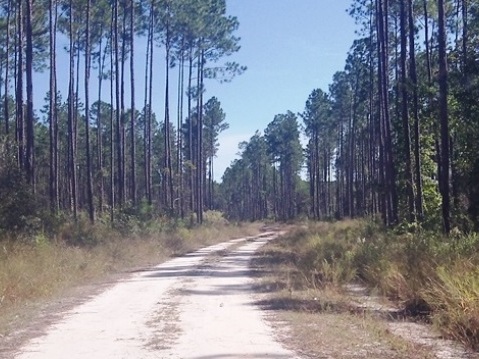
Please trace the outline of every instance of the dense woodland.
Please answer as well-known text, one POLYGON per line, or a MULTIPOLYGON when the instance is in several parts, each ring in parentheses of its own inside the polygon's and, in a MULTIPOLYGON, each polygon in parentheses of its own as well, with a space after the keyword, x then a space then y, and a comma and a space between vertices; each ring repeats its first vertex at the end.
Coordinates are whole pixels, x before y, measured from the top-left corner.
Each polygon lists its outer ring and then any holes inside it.
POLYGON ((229 216, 242 219, 256 219, 272 217, 284 220, 304 216, 320 219, 372 216, 380 216, 385 224, 392 226, 404 223, 415 223, 448 233, 454 228, 469 231, 479 227, 479 55, 479 2, 474 0, 361 0, 352 2, 349 12, 361 29, 348 54, 344 70, 336 73, 328 90, 314 89, 306 100, 303 113, 278 114, 262 133, 258 132, 246 143, 241 144, 242 156, 226 171, 221 188, 225 201, 223 205, 229 216), (301 132, 308 138, 306 148, 301 148, 301 132))
POLYGON ((28 227, 37 217, 43 220, 61 215, 75 219, 85 213, 92 223, 101 216, 114 220, 123 213, 152 212, 202 223, 204 211, 215 208, 234 220, 291 219, 302 217, 317 219, 380 216, 386 225, 416 223, 448 233, 453 228, 471 230, 479 227, 479 56, 479 2, 474 0, 353 0, 349 11, 360 29, 346 59, 344 70, 336 73, 328 90, 313 89, 302 113, 277 114, 265 130, 256 132, 248 142, 240 144, 242 155, 226 171, 219 185, 213 178, 214 160, 218 147, 218 133, 228 128, 219 98, 204 99, 205 79, 230 80, 246 68, 226 58, 239 50, 238 19, 227 14, 225 0, 114 0, 110 1, 2 0, 0 6, 0 131, 1 138, 0 189, 0 227, 7 230, 28 227), (45 94, 38 93, 35 73, 49 72, 49 91, 45 94), (151 89, 158 81, 164 85, 164 99, 151 89), (162 102, 165 113, 153 113, 152 104, 162 102), (68 82, 68 93, 59 92, 58 81, 68 82), (135 53, 141 45, 147 55, 140 62, 135 53), (57 71, 59 62, 68 63, 68 73, 57 71), (142 89, 134 81, 142 75, 142 89), (33 107, 43 97, 43 108, 33 107), (303 149, 301 137, 308 143, 303 149), (174 81, 176 92, 170 90, 174 81))
POLYGON ((8 229, 25 227, 32 218, 66 215, 76 219, 78 215, 87 214, 92 222, 103 213, 114 221, 117 213, 159 212, 167 216, 184 217, 191 214, 194 221, 201 222, 204 209, 211 208, 213 164, 218 145, 218 134, 228 127, 218 98, 204 99, 204 79, 212 77, 225 82, 246 69, 224 59, 239 49, 239 40, 234 34, 239 24, 236 18, 226 15, 225 0, 94 1, 58 1, 8 0, 1 2, 0 37, 2 48, 0 55, 2 161, 0 175, 1 227, 8 229), (35 72, 49 72, 49 90, 46 95, 36 91, 35 72), (153 89, 153 83, 163 83, 165 97, 160 99, 153 89), (44 97, 44 108, 34 108, 34 97, 44 97), (164 104, 164 113, 154 113, 152 104, 164 104), (140 61, 135 54, 139 43, 146 56, 140 61), (70 69, 67 73, 56 70, 60 61, 70 69), (68 84, 68 93, 59 92, 59 82, 68 84), (143 75, 144 88, 139 88, 135 79, 143 75), (172 82, 176 82, 177 93, 171 93, 172 82), (169 106, 173 96, 178 106, 169 106))

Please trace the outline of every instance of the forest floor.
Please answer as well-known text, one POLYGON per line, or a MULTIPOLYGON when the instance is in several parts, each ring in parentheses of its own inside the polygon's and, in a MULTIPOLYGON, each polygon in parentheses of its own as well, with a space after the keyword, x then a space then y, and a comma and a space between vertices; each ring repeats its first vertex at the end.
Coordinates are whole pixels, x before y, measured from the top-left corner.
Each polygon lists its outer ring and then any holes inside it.
POLYGON ((215 245, 175 258, 157 266, 141 268, 116 281, 74 289, 69 296, 44 305, 34 320, 27 321, 15 332, 0 340, 0 357, 22 359, 51 358, 139 358, 206 359, 263 358, 291 359, 298 358, 431 358, 458 359, 479 357, 454 343, 441 339, 428 324, 404 319, 391 303, 367 293, 361 286, 349 286, 342 291, 326 289, 310 290, 298 290, 295 286, 293 268, 287 265, 290 254, 276 247, 274 239, 279 232, 267 232, 258 236, 241 238, 215 245))

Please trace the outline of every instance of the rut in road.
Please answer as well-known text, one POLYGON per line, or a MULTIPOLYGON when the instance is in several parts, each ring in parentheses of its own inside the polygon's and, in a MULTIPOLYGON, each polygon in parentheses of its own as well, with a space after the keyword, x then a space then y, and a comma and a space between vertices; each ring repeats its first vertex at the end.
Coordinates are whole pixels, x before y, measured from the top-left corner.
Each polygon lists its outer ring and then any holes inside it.
POLYGON ((139 272, 83 304, 66 313, 60 321, 48 328, 45 335, 33 339, 18 351, 14 358, 21 359, 99 358, 106 359, 133 358, 142 359, 157 358, 200 359, 269 358, 286 359, 296 358, 295 354, 285 349, 275 340, 271 329, 264 320, 264 313, 254 303, 249 266, 249 261, 256 250, 278 234, 270 232, 254 238, 237 239, 209 247, 171 260, 153 268, 139 272))

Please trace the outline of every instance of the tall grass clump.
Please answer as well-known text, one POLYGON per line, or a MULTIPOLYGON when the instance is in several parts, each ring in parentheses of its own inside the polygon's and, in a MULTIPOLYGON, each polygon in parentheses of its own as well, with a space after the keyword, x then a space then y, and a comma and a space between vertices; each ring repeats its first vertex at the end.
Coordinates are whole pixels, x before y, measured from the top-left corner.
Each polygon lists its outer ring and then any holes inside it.
POLYGON ((356 276, 356 272, 352 262, 352 252, 360 226, 355 222, 351 221, 349 222, 338 222, 334 224, 321 222, 317 223, 311 222, 307 226, 295 231, 289 235, 292 250, 297 256, 296 266, 302 275, 311 285, 316 287, 333 286, 338 286, 343 283, 351 280, 356 276))
POLYGON ((437 267, 437 275, 423 291, 424 296, 433 309, 432 319, 436 326, 445 334, 449 337, 456 339, 472 347, 479 348, 479 269, 476 262, 468 261, 463 261, 444 266, 437 267))
POLYGON ((304 277, 309 279, 310 285, 319 286, 331 285, 340 288, 344 284, 354 281, 359 281, 396 301, 411 315, 429 316, 432 321, 445 336, 457 339, 475 348, 479 348, 479 234, 462 234, 456 231, 449 237, 433 232, 426 231, 416 226, 403 227, 392 230, 383 228, 378 222, 370 221, 352 220, 335 223, 311 223, 295 236, 291 242, 291 248, 298 256, 297 264, 304 277))

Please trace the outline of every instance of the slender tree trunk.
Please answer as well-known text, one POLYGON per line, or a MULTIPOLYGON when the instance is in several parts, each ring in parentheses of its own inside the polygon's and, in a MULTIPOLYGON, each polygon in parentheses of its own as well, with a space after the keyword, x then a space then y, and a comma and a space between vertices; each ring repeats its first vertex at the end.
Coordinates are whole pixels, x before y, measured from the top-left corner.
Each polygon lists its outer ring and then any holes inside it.
POLYGON ((420 128, 418 90, 418 82, 416 61, 415 48, 415 30, 413 12, 413 5, 412 0, 408 0, 409 35, 410 71, 410 76, 412 88, 412 108, 414 119, 414 148, 415 170, 415 185, 416 189, 415 204, 417 216, 420 221, 424 218, 423 202, 422 176, 421 171, 422 166, 421 157, 421 146, 420 137, 421 133, 420 128))
POLYGON ((76 128, 74 118, 75 105, 74 80, 74 45, 73 22, 73 5, 72 0, 70 0, 69 31, 69 57, 70 61, 69 66, 69 88, 68 111, 69 157, 70 187, 71 208, 75 221, 77 218, 77 174, 76 169, 77 165, 76 160, 76 147, 75 149, 76 128))
POLYGON ((74 128, 74 140, 75 156, 77 164, 76 172, 77 196, 78 209, 83 209, 84 195, 83 186, 84 182, 82 180, 83 170, 82 166, 78 162, 78 139, 79 129, 78 120, 80 105, 80 99, 79 95, 80 85, 80 67, 81 49, 82 47, 80 43, 81 35, 79 29, 76 34, 76 40, 74 44, 74 48, 76 49, 76 62, 75 64, 76 68, 74 84, 74 90, 73 94, 74 102, 73 114, 74 128))
POLYGON ((194 177, 193 166, 195 162, 194 157, 193 132, 194 128, 193 124, 192 101, 192 96, 193 62, 193 49, 190 43, 189 56, 189 62, 188 85, 188 127, 189 125, 188 132, 189 142, 188 146, 190 163, 189 170, 189 179, 190 201, 190 211, 194 212, 195 206, 195 194, 194 177))
MULTIPOLYGON (((111 102, 110 111, 110 174, 110 219, 113 224, 114 220, 114 217, 116 201, 115 194, 116 194, 115 183, 115 159, 114 155, 115 149, 114 143, 115 133, 115 126, 116 120, 114 112, 115 111, 114 102, 114 89, 116 88, 114 85, 114 75, 116 85, 116 75, 114 71, 116 67, 116 47, 113 45, 116 43, 115 24, 115 11, 111 11, 111 15, 110 38, 111 43, 110 50, 110 104, 111 102)), ((118 113, 118 109, 116 105, 116 110, 118 113)))
POLYGON ((144 77, 145 81, 144 94, 143 119, 144 123, 143 130, 143 154, 144 160, 143 164, 144 166, 143 170, 144 174, 144 194, 146 199, 149 199, 148 160, 147 158, 148 154, 148 126, 147 122, 148 122, 149 105, 148 101, 149 89, 148 85, 149 81, 149 67, 150 45, 150 37, 152 34, 152 23, 151 23, 153 11, 150 9, 148 30, 147 37, 146 47, 145 66, 145 72, 144 77))
POLYGON ((115 0, 114 5, 114 37, 115 67, 114 71, 115 77, 115 83, 116 123, 116 129, 117 173, 118 206, 122 207, 125 199, 123 195, 124 193, 124 183, 122 155, 123 150, 122 145, 122 113, 120 103, 120 87, 119 42, 118 13, 119 1, 115 0))
POLYGON ((136 134, 135 124, 136 120, 135 99, 135 89, 134 66, 134 39, 135 35, 134 22, 134 7, 135 3, 134 0, 130 0, 130 32, 131 38, 130 47, 131 45, 130 54, 130 82, 131 104, 130 130, 131 146, 130 150, 131 164, 131 196, 133 205, 137 205, 137 195, 136 172, 136 142, 135 138, 136 134))
POLYGON ((50 169, 50 178, 49 182, 50 196, 50 210, 55 215, 58 211, 58 181, 57 156, 58 146, 56 129, 57 127, 57 115, 56 111, 57 103, 56 76, 56 2, 53 0, 49 0, 49 25, 50 69, 49 112, 49 119, 50 169))
POLYGON ((469 21, 468 19, 469 15, 469 11, 468 0, 461 0, 462 24, 462 71, 464 78, 464 85, 467 86, 468 84, 468 79, 469 75, 468 70, 468 42, 469 36, 468 25, 469 21))
MULTIPOLYGON (((102 108, 102 89, 104 72, 107 53, 106 49, 103 49, 102 44, 103 46, 102 38, 103 40, 103 27, 101 24, 100 34, 100 38, 98 60, 98 97, 97 116, 96 120, 97 128, 97 158, 98 164, 97 175, 99 183, 99 195, 98 193, 99 203, 98 210, 103 213, 104 205, 104 178, 103 143, 103 139, 102 108)), ((113 106, 113 102, 111 102, 111 106, 113 106)))
POLYGON ((382 69, 384 65, 382 59, 382 51, 383 46, 380 25, 382 14, 382 4, 377 0, 376 1, 376 10, 377 42, 378 75, 377 87, 378 85, 378 107, 377 111, 378 119, 376 126, 376 130, 379 144, 378 180, 381 189, 379 206, 383 221, 385 225, 389 224, 387 198, 388 186, 385 173, 386 172, 385 149, 384 131, 383 108, 383 98, 384 94, 383 89, 383 71, 382 69))
MULTIPOLYGON (((183 118, 184 96, 184 72, 185 60, 184 55, 182 52, 181 54, 179 66, 178 91, 178 111, 177 134, 177 173, 179 177, 178 182, 178 192, 177 196, 179 200, 179 214, 181 218, 184 218, 184 197, 183 190, 184 192, 183 163, 183 118)), ((182 46, 183 49, 183 43, 182 46)))
POLYGON ((427 65, 428 85, 432 84, 431 83, 432 78, 431 59, 430 43, 429 30, 429 18, 427 6, 427 0, 423 0, 424 22, 424 33, 425 41, 426 59, 427 65))
POLYGON ((12 4, 11 0, 8 0, 6 27, 6 43, 5 50, 6 54, 5 63, 5 71, 4 94, 4 106, 5 128, 5 132, 8 137, 10 132, 9 123, 9 73, 10 41, 10 26, 11 20, 12 4))
POLYGON ((199 49, 198 53, 197 66, 197 87, 196 110, 197 114, 196 135, 195 162, 196 166, 195 189, 195 193, 196 205, 195 203, 196 212, 197 218, 196 216, 197 223, 201 223, 200 212, 202 212, 201 207, 201 198, 202 194, 201 188, 202 184, 201 182, 202 176, 201 155, 202 157, 201 144, 201 130, 202 124, 200 118, 202 114, 201 98, 200 93, 202 92, 201 83, 201 54, 199 49))
POLYGON ((359 85, 359 74, 357 75, 354 91, 354 95, 352 103, 351 120, 350 133, 349 156, 349 166, 348 190, 349 194, 348 198, 349 214, 350 218, 354 218, 356 216, 354 196, 354 174, 356 171, 355 167, 356 167, 355 155, 356 149, 356 138, 357 108, 357 101, 359 85))
POLYGON ((199 105, 198 128, 198 149, 199 153, 198 157, 199 161, 198 163, 199 173, 199 184, 198 188, 199 192, 198 194, 199 200, 199 208, 198 212, 199 218, 199 223, 203 223, 204 197, 204 178, 205 172, 203 146, 203 106, 204 72, 204 67, 205 63, 204 50, 202 50, 200 56, 200 60, 199 64, 200 68, 199 75, 200 73, 199 100, 199 105))
POLYGON ((58 212, 60 209, 61 202, 60 193, 60 161, 59 148, 60 144, 59 137, 59 130, 58 111, 56 111, 58 104, 58 92, 57 94, 58 83, 56 57, 56 46, 57 40, 56 36, 57 32, 58 14, 58 7, 57 3, 53 0, 55 5, 54 8, 55 10, 53 16, 54 16, 53 31, 53 62, 52 66, 53 78, 53 86, 55 90, 53 96, 53 103, 55 110, 53 118, 54 125, 53 128, 53 140, 54 156, 53 161, 55 184, 55 194, 56 202, 55 204, 58 212))
POLYGON ((379 0, 378 5, 378 17, 379 21, 378 36, 378 40, 380 48, 380 60, 381 82, 380 87, 382 103, 382 131, 384 155, 385 175, 386 198, 387 224, 392 225, 398 222, 397 213, 397 196, 395 178, 395 172, 393 156, 391 133, 391 124, 389 110, 389 80, 388 41, 388 0, 379 0))
POLYGON ((322 214, 321 209, 320 197, 321 189, 320 161, 320 151, 319 134, 315 129, 314 138, 314 158, 315 164, 314 162, 315 180, 315 215, 317 219, 320 219, 322 214))
MULTIPOLYGON (((369 155, 369 170, 368 168, 369 182, 368 190, 370 197, 370 214, 378 214, 378 189, 380 181, 376 168, 377 158, 377 149, 379 143, 377 133, 377 118, 375 110, 375 69, 374 59, 375 47, 374 43, 375 37, 375 28, 373 18, 373 11, 371 11, 369 21, 369 38, 370 36, 368 53, 369 61, 369 117, 368 121, 369 131, 368 133, 369 137, 368 149, 369 155)), ((374 0, 370 0, 370 6, 372 10, 374 5, 374 0)))
POLYGON ((165 187, 164 188, 165 203, 171 214, 173 211, 173 192, 172 169, 171 139, 169 111, 169 79, 170 57, 170 31, 169 24, 166 24, 166 43, 165 84, 165 107, 164 130, 164 141, 165 159, 164 168, 166 172, 164 183, 165 187))
POLYGON ((16 132, 16 140, 18 148, 18 153, 17 155, 19 167, 23 170, 25 167, 25 150, 24 127, 23 79, 23 40, 24 36, 23 25, 24 20, 23 17, 23 11, 22 0, 17 0, 17 44, 16 59, 17 63, 16 70, 16 132))
POLYGON ((447 101, 448 91, 448 68, 446 46, 447 37, 446 28, 446 23, 445 0, 438 0, 438 32, 439 54, 439 98, 440 116, 441 138, 441 153, 440 162, 441 172, 440 187, 442 199, 442 212, 444 229, 445 233, 450 233, 450 228, 450 159, 449 136, 448 113, 448 105, 447 101))
POLYGON ((33 96, 33 41, 32 18, 32 7, 33 5, 32 0, 27 0, 26 3, 26 76, 26 96, 27 94, 26 113, 26 169, 28 182, 32 186, 34 193, 36 189, 35 183, 34 142, 35 137, 34 132, 33 96))
MULTIPOLYGON (((343 170, 338 165, 337 174, 337 218, 341 220, 344 216, 344 177, 343 170)), ((342 120, 342 114, 340 114, 339 124, 339 128, 338 149, 340 158, 344 158, 344 145, 343 147, 344 139, 344 132, 342 120)), ((320 175, 318 169, 318 177, 320 175)), ((318 152, 318 159, 319 157, 319 150, 318 152)), ((318 195, 320 193, 318 190, 318 195)))
POLYGON ((93 194, 92 167, 90 143, 90 119, 89 96, 90 65, 91 58, 90 51, 90 10, 91 0, 87 0, 86 9, 86 21, 85 44, 85 84, 84 82, 85 90, 85 141, 87 168, 87 197, 89 218, 92 224, 94 223, 95 217, 94 213, 93 194))
POLYGON ((123 12, 122 10, 121 40, 121 53, 120 72, 119 76, 120 80, 120 124, 119 144, 121 155, 119 160, 121 164, 121 180, 122 184, 121 189, 122 191, 121 196, 124 202, 128 200, 127 196, 126 153, 125 112, 125 66, 127 54, 126 43, 127 45, 126 34, 126 16, 127 18, 126 1, 121 2, 123 12))
MULTIPOLYGON (((408 199, 408 218, 410 222, 414 222, 416 218, 415 211, 415 198, 414 194, 411 152, 411 146, 409 118, 409 109, 408 105, 409 101, 408 88, 407 63, 407 14, 405 1, 400 1, 400 23, 401 53, 400 57, 401 77, 401 115, 403 128, 404 144, 405 166, 406 191, 408 199)), ((413 23, 408 25, 413 27, 413 23)))
POLYGON ((149 100, 147 126, 147 130, 148 134, 147 139, 147 165, 148 175, 147 173, 148 181, 148 202, 151 206, 152 200, 153 189, 151 171, 152 173, 152 158, 151 160, 152 152, 152 101, 153 79, 153 61, 154 57, 153 34, 154 16, 153 9, 153 1, 152 3, 151 33, 150 38, 150 46, 149 77, 149 100))

